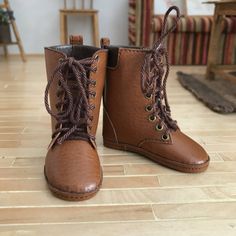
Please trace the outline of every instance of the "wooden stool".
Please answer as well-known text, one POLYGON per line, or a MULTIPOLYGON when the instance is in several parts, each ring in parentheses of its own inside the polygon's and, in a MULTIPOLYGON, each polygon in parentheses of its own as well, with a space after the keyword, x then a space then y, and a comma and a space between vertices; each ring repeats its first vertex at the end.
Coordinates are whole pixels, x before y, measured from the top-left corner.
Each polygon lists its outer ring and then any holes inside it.
MULTIPOLYGON (((2 43, 0 43, 0 46, 3 46, 4 50, 4 53, 6 57, 8 56, 8 52, 7 47, 9 45, 18 45, 18 46, 22 60, 24 63, 26 60, 25 54, 24 50, 20 36, 18 30, 15 20, 13 17, 10 17, 10 23, 12 27, 14 35, 15 35, 16 42, 2 43)), ((4 3, 0 5, 0 7, 4 8, 8 11, 12 11, 10 4, 8 0, 4 0, 4 3)))
POLYGON ((72 9, 68 9, 67 6, 67 0, 64 0, 64 9, 61 9, 60 12, 60 33, 61 44, 66 44, 68 43, 68 39, 67 16, 70 15, 77 15, 88 16, 92 17, 92 21, 93 39, 93 43, 95 46, 99 46, 99 37, 98 18, 98 11, 93 9, 93 0, 90 0, 90 8, 87 9, 85 5, 85 0, 82 0, 82 7, 81 9, 77 9, 76 6, 76 0, 73 0, 73 7, 72 9))
POLYGON ((227 78, 232 79, 232 75, 228 74, 230 73, 225 73, 225 70, 235 70, 236 72, 236 65, 220 65, 220 60, 221 56, 219 51, 221 40, 221 27, 223 18, 227 15, 236 15, 236 1, 234 0, 226 0, 222 1, 209 1, 205 3, 211 3, 215 4, 215 10, 212 28, 208 55, 207 70, 206 75, 206 79, 214 79, 216 74, 220 75, 224 78, 227 78))

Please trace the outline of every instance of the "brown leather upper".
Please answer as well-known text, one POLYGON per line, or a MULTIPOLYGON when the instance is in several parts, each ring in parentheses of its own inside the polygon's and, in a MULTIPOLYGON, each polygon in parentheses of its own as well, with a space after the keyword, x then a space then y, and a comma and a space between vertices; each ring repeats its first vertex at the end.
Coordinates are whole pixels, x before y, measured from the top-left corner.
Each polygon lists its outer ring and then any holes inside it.
POLYGON ((140 150, 147 152, 151 155, 170 160, 173 162, 182 163, 189 165, 196 165, 206 163, 209 159, 207 154, 201 146, 184 134, 179 129, 170 131, 169 140, 163 140, 162 136, 166 133, 167 127, 165 124, 162 130, 156 130, 156 126, 160 120, 159 116, 153 123, 148 119, 151 112, 147 112, 144 108, 152 102, 145 97, 141 89, 141 71, 145 55, 147 51, 140 48, 120 48, 112 46, 108 47, 109 51, 107 78, 104 95, 104 111, 103 134, 104 140, 112 142, 117 144, 130 145, 140 150))
POLYGON ((98 155, 95 149, 88 142, 81 140, 68 140, 61 145, 57 145, 52 149, 49 150, 46 158, 45 165, 45 169, 47 178, 50 184, 54 187, 60 190, 65 192, 84 193, 95 191, 101 184, 102 178, 102 174, 98 155))
MULTIPOLYGON (((86 194, 94 192, 98 190, 102 181, 102 172, 99 159, 96 148, 92 144, 91 142, 78 139, 79 140, 67 140, 60 144, 55 143, 48 151, 45 162, 45 173, 49 186, 61 194, 63 193, 63 198, 68 198, 70 201, 70 193, 77 193, 80 199, 86 198, 86 194)), ((93 47, 73 44, 73 46, 69 45, 45 48, 45 52, 47 75, 48 80, 51 79, 55 70, 58 65, 60 58, 72 57, 78 60, 90 57, 98 58, 98 60, 94 62, 97 69, 96 71, 90 73, 90 79, 96 80, 96 86, 90 85, 89 89, 96 92, 96 96, 88 98, 90 103, 95 105, 95 109, 91 111, 93 116, 90 133, 95 136, 97 128, 102 93, 103 91, 107 59, 107 50, 93 47)), ((57 113, 56 103, 58 102, 58 98, 56 94, 58 90, 58 85, 56 81, 52 85, 50 91, 50 102, 51 110, 55 113, 57 113)), ((52 131, 55 131, 56 120, 52 117, 52 131)), ((77 96, 74 93, 73 96, 77 96)))

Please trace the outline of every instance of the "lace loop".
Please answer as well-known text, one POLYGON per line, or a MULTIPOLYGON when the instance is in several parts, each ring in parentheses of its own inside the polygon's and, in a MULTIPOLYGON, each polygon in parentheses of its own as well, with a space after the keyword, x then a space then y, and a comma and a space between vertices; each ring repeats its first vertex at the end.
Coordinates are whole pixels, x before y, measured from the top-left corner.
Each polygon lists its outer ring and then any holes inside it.
POLYGON ((142 68, 141 81, 141 85, 142 91, 145 96, 147 95, 152 96, 153 104, 154 102, 153 109, 153 115, 159 116, 161 120, 160 122, 161 126, 163 121, 166 124, 167 128, 176 130, 178 127, 176 121, 172 120, 171 116, 171 112, 166 93, 166 84, 169 73, 169 62, 167 49, 164 47, 163 43, 167 36, 175 29, 180 18, 180 13, 178 7, 173 6, 169 8, 164 17, 161 34, 160 38, 157 41, 153 46, 153 48, 147 52, 144 61, 142 68), (174 19, 174 24, 168 29, 167 22, 169 15, 172 11, 176 11, 176 16, 174 19))
POLYGON ((95 92, 89 91, 89 85, 94 83, 94 80, 89 78, 89 73, 97 67, 94 66, 95 58, 88 58, 80 60, 77 60, 72 57, 68 57, 59 60, 59 63, 47 85, 45 91, 45 96, 44 100, 46 109, 50 115, 56 119, 57 123, 55 127, 55 131, 52 136, 52 143, 49 145, 51 146, 55 143, 62 144, 66 140, 71 139, 75 139, 90 140, 94 145, 95 139, 94 135, 90 134, 91 124, 93 118, 91 112, 91 110, 95 109, 95 105, 89 103, 89 95, 95 92), (50 107, 48 99, 49 95, 49 91, 54 81, 57 81, 59 87, 56 93, 58 100, 57 104, 55 104, 56 110, 57 108, 57 112, 55 115, 50 107))

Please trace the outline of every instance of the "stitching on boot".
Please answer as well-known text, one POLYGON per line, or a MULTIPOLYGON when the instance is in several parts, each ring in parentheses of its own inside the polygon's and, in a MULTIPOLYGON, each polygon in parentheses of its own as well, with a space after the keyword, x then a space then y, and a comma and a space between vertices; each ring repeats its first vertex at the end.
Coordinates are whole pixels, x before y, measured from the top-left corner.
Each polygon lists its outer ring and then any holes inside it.
POLYGON ((143 144, 151 142, 155 142, 163 144, 168 144, 169 145, 173 144, 171 137, 171 136, 170 134, 170 139, 167 141, 163 141, 159 139, 145 139, 141 141, 138 143, 138 147, 141 147, 143 144))
POLYGON ((145 52, 145 49, 140 48, 140 49, 124 48, 119 48, 118 57, 117 62, 115 67, 111 67, 107 66, 108 69, 111 70, 117 70, 115 69, 119 68, 120 64, 120 57, 122 53, 126 52, 136 54, 144 54, 148 51, 146 50, 145 52))

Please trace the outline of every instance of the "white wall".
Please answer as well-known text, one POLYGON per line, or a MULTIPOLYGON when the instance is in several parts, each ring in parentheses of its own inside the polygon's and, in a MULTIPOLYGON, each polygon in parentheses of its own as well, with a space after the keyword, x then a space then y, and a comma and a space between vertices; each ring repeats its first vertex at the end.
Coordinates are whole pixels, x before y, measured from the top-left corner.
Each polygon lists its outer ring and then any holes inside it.
MULTIPOLYGON (((60 43, 59 18, 59 10, 63 5, 63 0, 10 0, 13 9, 26 53, 30 54, 39 53, 43 53, 44 46, 48 46, 55 45, 60 43)), ((99 10, 99 17, 100 37, 109 37, 113 44, 128 44, 128 0, 122 0, 114 1, 110 0, 94 0, 94 8, 99 10)), ((69 33, 77 33, 83 34, 85 43, 91 44, 91 34, 90 19, 83 17, 73 17, 69 19, 69 33)), ((10 46, 9 48, 11 53, 18 53, 18 50, 16 46, 10 46)))
POLYGON ((154 13, 157 14, 165 14, 169 7, 175 5, 179 7, 180 11, 181 14, 194 15, 213 15, 214 11, 214 4, 205 4, 203 3, 207 1, 205 0, 155 0, 154 3, 154 13))

